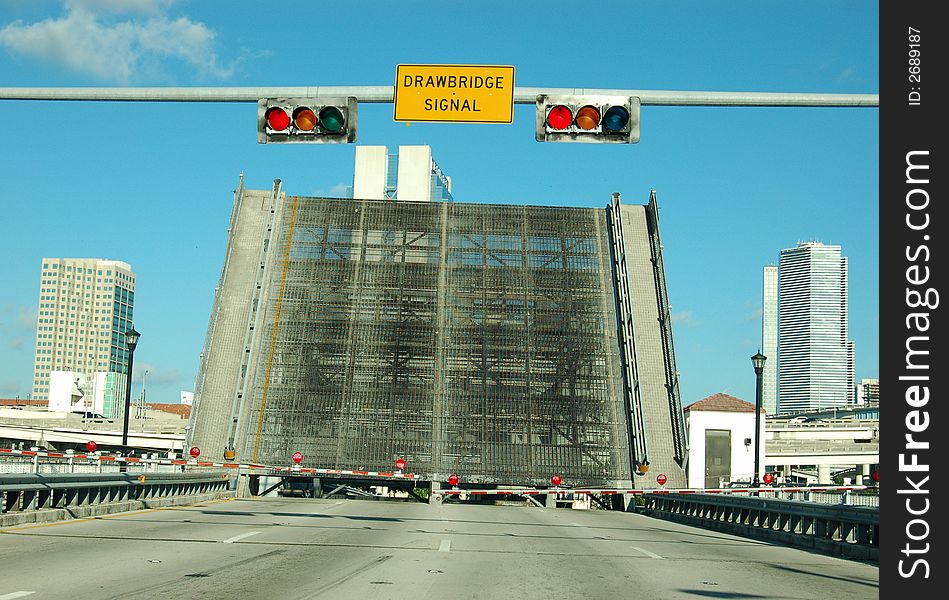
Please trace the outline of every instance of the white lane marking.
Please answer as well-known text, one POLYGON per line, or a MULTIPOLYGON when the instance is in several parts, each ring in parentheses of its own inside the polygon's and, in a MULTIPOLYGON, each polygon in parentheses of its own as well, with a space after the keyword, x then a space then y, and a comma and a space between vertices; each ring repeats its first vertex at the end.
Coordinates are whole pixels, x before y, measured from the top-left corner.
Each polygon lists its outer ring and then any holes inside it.
POLYGON ((245 538, 262 533, 259 531, 252 531, 254 532, 249 532, 232 537, 222 541, 222 543, 233 543, 245 538))
POLYGON ((664 557, 659 556, 659 555, 641 548, 634 546, 632 546, 633 549, 639 551, 639 552, 652 558, 658 559, 662 559, 664 557))
POLYGON ((439 549, 438 547, 438 552, 450 552, 451 541, 448 539, 443 539, 440 544, 439 549))
POLYGON ((18 591, 14 592, 0 596, 0 600, 11 600, 34 594, 37 592, 31 591, 18 591))
POLYGON ((569 523, 573 526, 578 527, 585 527, 584 525, 577 523, 573 522, 569 523))

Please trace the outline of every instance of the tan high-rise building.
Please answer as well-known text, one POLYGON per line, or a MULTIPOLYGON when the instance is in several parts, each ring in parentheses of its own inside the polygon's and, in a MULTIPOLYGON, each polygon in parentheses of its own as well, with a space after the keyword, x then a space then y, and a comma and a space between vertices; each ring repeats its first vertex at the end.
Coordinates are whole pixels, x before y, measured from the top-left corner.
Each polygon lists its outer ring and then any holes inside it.
POLYGON ((50 373, 56 371, 71 371, 84 374, 90 380, 99 372, 125 374, 128 361, 128 353, 123 333, 132 327, 135 284, 135 275, 128 263, 94 258, 78 259, 43 258, 37 314, 36 350, 34 364, 33 399, 49 400, 50 373))

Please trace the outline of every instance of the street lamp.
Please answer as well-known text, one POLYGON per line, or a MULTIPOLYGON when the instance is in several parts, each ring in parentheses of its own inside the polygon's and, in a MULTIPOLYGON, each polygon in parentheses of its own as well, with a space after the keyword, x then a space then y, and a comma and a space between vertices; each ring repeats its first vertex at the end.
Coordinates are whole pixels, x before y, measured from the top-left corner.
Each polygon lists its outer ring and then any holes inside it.
POLYGON ((145 369, 142 376, 143 382, 143 387, 140 398, 137 413, 137 419, 139 419, 142 430, 144 429, 144 420, 146 412, 146 380, 149 370, 145 369))
POLYGON ((134 351, 140 338, 140 333, 136 331, 133 327, 124 333, 127 347, 129 351, 129 355, 127 367, 127 382, 122 443, 123 447, 127 447, 128 443, 128 439, 129 417, 131 402, 132 371, 134 351))
POLYGON ((759 451, 760 443, 760 420, 763 390, 763 371, 765 362, 768 358, 761 353, 760 350, 751 358, 756 376, 755 426, 754 437, 755 442, 754 447, 754 474, 752 483, 752 487, 758 487, 759 483, 759 467, 760 455, 759 451))

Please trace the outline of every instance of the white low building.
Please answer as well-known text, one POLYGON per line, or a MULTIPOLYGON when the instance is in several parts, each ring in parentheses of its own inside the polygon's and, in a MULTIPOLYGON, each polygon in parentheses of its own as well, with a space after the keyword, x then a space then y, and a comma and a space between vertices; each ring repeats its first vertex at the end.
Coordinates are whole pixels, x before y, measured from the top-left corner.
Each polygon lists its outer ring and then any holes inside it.
MULTIPOLYGON (((689 457, 688 484, 690 488, 717 488, 737 481, 750 482, 754 476, 755 408, 753 404, 723 393, 717 393, 685 407, 684 412, 689 433, 689 457)), ((759 432, 759 481, 764 472, 765 458, 765 411, 762 407, 759 432)))
POLYGON ((51 371, 49 380, 48 410, 53 412, 76 413, 99 415, 108 418, 118 418, 123 416, 126 380, 124 375, 116 373, 95 372, 90 380, 84 373, 76 371, 51 371))

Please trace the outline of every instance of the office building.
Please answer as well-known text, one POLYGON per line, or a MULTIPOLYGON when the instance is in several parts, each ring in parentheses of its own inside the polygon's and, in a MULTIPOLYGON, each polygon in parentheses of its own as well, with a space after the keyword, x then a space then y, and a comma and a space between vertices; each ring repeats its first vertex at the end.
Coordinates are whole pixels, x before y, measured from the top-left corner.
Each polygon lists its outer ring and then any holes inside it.
POLYGON ((432 157, 432 152, 430 146, 400 146, 397 153, 391 153, 386 146, 357 146, 356 151, 353 192, 352 196, 357 199, 372 199, 376 200, 393 199, 403 201, 452 201, 452 182, 450 177, 444 174, 432 157))
POLYGON ((841 254, 841 247, 817 242, 803 242, 792 248, 781 250, 779 265, 778 407, 780 413, 796 412, 846 406, 852 402, 854 386, 854 344, 848 338, 848 261, 841 254))
POLYGON ((775 415, 778 411, 777 406, 778 396, 777 391, 779 358, 778 353, 778 267, 773 265, 764 266, 763 273, 762 333, 761 353, 768 359, 764 363, 762 387, 762 405, 768 414, 775 415))
MULTIPOLYGON (((123 333, 132 327, 135 289, 135 276, 129 264, 115 260, 43 258, 37 314, 37 327, 33 385, 33 399, 50 401, 50 377, 53 372, 71 372, 91 386, 100 380, 102 390, 112 394, 124 394, 124 386, 115 382, 123 378, 101 376, 97 379, 97 374, 125 374, 128 358, 123 333)), ((113 406, 115 397, 102 400, 102 407, 113 406)))
POLYGON ((880 398, 879 379, 861 379, 856 388, 855 401, 856 405, 879 404, 880 398))

